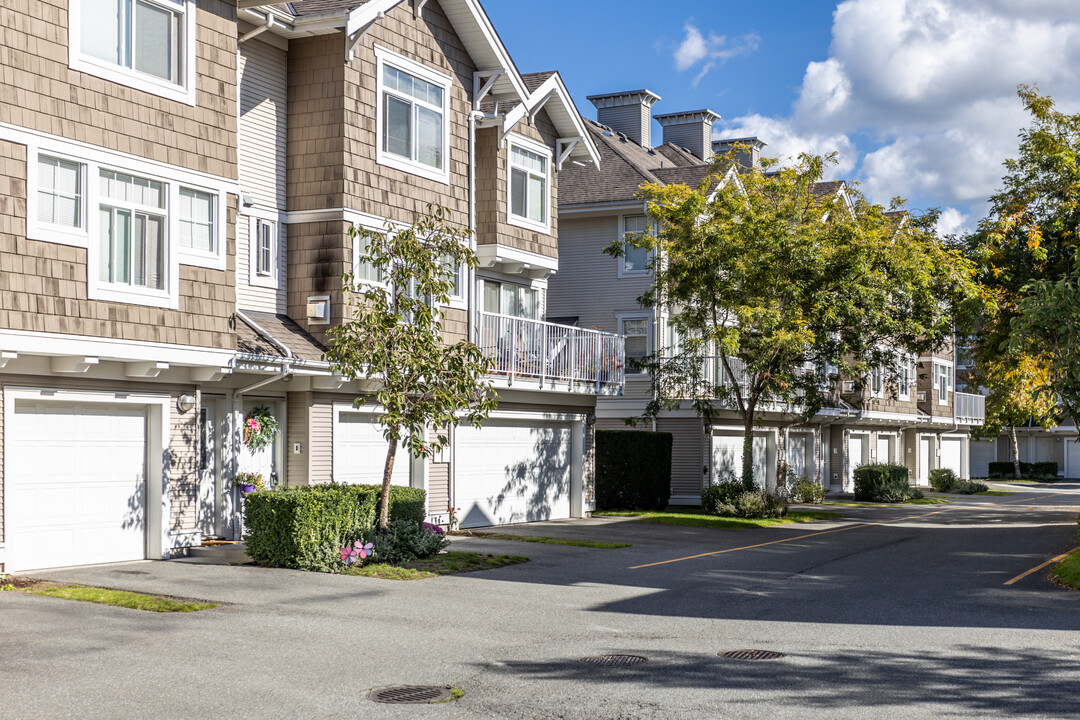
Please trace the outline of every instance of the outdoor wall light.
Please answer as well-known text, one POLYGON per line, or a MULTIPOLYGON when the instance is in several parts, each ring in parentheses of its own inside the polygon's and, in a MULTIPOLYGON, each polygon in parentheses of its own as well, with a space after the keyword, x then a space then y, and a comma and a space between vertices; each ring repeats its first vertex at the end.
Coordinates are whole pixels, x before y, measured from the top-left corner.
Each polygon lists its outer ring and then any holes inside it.
POLYGON ((187 394, 181 394, 177 400, 177 408, 181 414, 185 414, 194 408, 196 403, 196 399, 193 395, 187 394))

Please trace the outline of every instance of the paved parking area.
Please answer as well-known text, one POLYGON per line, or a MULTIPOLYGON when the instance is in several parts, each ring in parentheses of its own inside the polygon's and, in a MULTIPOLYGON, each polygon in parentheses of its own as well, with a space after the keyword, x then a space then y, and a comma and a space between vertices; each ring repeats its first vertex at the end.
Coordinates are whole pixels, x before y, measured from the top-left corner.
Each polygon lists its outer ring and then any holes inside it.
POLYGON ((1074 523, 1080 486, 1025 487, 1023 496, 974 498, 945 505, 842 509, 843 519, 757 530, 726 531, 647 524, 621 518, 529 524, 508 531, 631 542, 632 548, 605 550, 465 538, 455 539, 454 548, 526 555, 532 562, 482 573, 406 582, 175 561, 135 563, 52 572, 49 578, 218 601, 219 609, 183 615, 163 615, 0 592, 0 717, 160 718, 437 717, 537 718, 866 717, 1069 717, 1080 714, 1075 698, 1080 675, 1080 594, 1053 587, 1038 572, 1009 587, 1008 579, 1077 544, 1074 523), (463 699, 439 706, 378 706, 364 697, 371 688, 400 684, 451 684, 467 692, 463 699), (641 654, 648 661, 632 667, 596 668, 578 662, 582 657, 608 653, 641 654), (787 657, 771 662, 728 661, 717 653, 742 647, 781 651, 787 657))

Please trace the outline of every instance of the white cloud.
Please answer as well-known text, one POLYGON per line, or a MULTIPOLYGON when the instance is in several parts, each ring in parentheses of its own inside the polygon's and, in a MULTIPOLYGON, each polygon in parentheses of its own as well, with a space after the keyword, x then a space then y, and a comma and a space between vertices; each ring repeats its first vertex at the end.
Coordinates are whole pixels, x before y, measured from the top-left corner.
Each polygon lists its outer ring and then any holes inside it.
POLYGON ((972 225, 972 216, 952 207, 947 207, 942 210, 937 222, 936 229, 938 235, 944 237, 950 235, 961 236, 970 232, 975 229, 972 225))
POLYGON ((1035 83, 1067 112, 1080 111, 1080 16, 1076 0, 844 0, 835 10, 829 58, 809 64, 789 118, 742 117, 729 124, 729 131, 757 135, 770 144, 769 154, 790 154, 793 142, 817 153, 829 145, 838 150, 873 201, 885 202, 894 195, 923 198, 924 204, 979 206, 1000 184, 1003 160, 1016 152, 1018 131, 1030 122, 1015 94, 1018 83, 1035 83), (856 157, 854 140, 874 148, 863 157, 856 157))
POLYGON ((826 179, 835 179, 848 177, 855 167, 857 156, 855 146, 844 133, 820 133, 803 131, 788 120, 755 115, 749 115, 723 122, 721 131, 713 130, 714 139, 750 137, 758 137, 767 143, 767 147, 762 151, 764 155, 785 160, 797 158, 800 153, 825 155, 834 151, 838 153, 837 164, 826 169, 826 179))
POLYGON ((684 26, 685 35, 683 40, 674 52, 675 67, 680 71, 685 71, 703 62, 691 83, 694 88, 715 67, 730 58, 755 51, 759 42, 759 37, 752 33, 733 38, 716 34, 710 31, 707 36, 688 21, 684 26))

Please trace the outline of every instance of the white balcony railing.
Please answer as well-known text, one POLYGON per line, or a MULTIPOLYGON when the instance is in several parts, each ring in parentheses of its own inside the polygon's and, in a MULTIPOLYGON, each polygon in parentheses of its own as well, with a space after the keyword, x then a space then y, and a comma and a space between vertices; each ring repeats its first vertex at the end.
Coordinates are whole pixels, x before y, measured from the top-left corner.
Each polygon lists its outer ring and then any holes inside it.
POLYGON ((596 393, 617 393, 622 391, 625 373, 624 337, 610 333, 512 316, 480 312, 477 344, 491 365, 490 373, 508 376, 511 383, 517 376, 535 379, 543 385, 565 382, 570 389, 576 384, 589 384, 596 393))
POLYGON ((985 397, 977 394, 954 392, 954 418, 957 423, 968 425, 983 425, 985 421, 985 397))

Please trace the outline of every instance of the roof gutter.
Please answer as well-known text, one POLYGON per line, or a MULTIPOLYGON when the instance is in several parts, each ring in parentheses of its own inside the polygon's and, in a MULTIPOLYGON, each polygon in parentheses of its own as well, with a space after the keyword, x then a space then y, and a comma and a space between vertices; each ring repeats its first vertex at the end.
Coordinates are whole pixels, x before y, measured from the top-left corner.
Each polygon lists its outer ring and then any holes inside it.
POLYGON ((241 320, 266 339, 285 353, 285 357, 282 362, 282 368, 280 372, 267 378, 262 379, 250 385, 241 388, 234 391, 235 396, 241 396, 251 391, 276 381, 290 379, 293 373, 291 365, 294 360, 293 353, 287 346, 280 342, 267 331, 256 323, 239 309, 234 312, 241 320))

